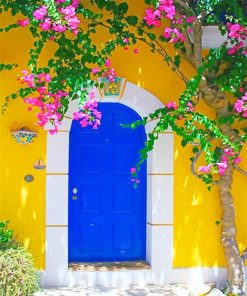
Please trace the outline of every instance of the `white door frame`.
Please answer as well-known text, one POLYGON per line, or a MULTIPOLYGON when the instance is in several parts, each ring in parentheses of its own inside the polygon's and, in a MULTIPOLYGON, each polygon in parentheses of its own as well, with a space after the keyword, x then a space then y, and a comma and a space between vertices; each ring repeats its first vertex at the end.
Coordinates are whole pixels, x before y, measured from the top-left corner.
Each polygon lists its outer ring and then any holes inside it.
MULTIPOLYGON (((214 279, 218 275, 219 269, 203 268, 173 269, 173 192, 174 170, 173 166, 174 154, 174 134, 169 130, 161 134, 147 160, 147 209, 146 260, 151 266, 151 270, 109 271, 68 271, 68 180, 69 146, 69 133, 71 126, 73 112, 78 111, 78 102, 73 100, 56 136, 47 134, 47 158, 46 181, 46 238, 45 271, 41 273, 41 285, 46 286, 94 286, 98 285, 109 286, 119 286, 144 283, 160 284, 174 282, 201 282, 214 279)), ((125 105, 136 111, 142 118, 157 109, 164 106, 153 94, 127 81, 120 97, 104 97, 101 93, 97 93, 98 100, 102 102, 117 102, 125 105)), ((148 134, 155 127, 155 120, 144 126, 148 134)))

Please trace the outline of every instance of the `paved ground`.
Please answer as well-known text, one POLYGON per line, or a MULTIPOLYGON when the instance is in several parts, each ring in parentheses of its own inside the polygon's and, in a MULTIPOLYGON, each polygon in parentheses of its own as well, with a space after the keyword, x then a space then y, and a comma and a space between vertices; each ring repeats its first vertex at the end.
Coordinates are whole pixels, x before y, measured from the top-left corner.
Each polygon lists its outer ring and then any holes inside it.
POLYGON ((128 288, 70 288, 50 289, 46 289, 42 291, 36 293, 35 296, 96 296, 195 296, 204 295, 209 292, 213 287, 209 285, 208 286, 204 285, 193 286, 189 285, 180 284, 178 285, 170 285, 156 286, 152 285, 140 286, 135 286, 128 288))

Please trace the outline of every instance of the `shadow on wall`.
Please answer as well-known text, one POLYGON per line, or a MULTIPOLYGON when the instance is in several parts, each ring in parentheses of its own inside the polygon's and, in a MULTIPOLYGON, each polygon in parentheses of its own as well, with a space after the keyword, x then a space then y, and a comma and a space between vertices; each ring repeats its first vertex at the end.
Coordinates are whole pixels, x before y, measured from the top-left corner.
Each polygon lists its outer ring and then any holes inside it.
MULTIPOLYGON (((221 217, 221 212, 218 194, 217 187, 213 187, 211 191, 208 191, 205 184, 195 177, 191 176, 190 165, 191 149, 194 148, 189 146, 181 150, 175 149, 175 180, 174 184, 175 194, 175 200, 174 200, 176 212, 175 211, 174 236, 174 268, 198 266, 209 267, 215 266, 224 267, 225 263, 223 250, 220 241, 221 226, 216 223, 221 217)), ((247 207, 247 202, 241 189, 245 185, 244 177, 240 177, 236 172, 233 187, 233 194, 235 197, 236 221, 238 234, 237 238, 240 250, 243 251, 247 244, 247 232, 245 226, 245 216, 244 211, 247 207)), ((176 136, 175 142, 178 146, 180 141, 176 136)), ((244 150, 241 155, 244 155, 244 150)))

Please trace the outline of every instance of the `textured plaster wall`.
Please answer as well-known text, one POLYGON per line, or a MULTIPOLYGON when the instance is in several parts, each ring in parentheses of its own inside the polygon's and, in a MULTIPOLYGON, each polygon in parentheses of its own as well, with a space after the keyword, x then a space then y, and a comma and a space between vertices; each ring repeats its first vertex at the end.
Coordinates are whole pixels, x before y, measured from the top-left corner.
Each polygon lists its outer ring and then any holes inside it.
MULTIPOLYGON (((19 98, 9 103, 9 108, 5 114, 0 116, 0 163, 1 167, 0 190, 0 219, 9 219, 18 239, 22 242, 33 252, 37 268, 44 269, 45 211, 45 171, 38 171, 33 169, 33 162, 40 158, 45 161, 46 153, 46 133, 40 128, 35 125, 35 112, 28 112, 19 98), (38 138, 30 145, 22 146, 15 143, 10 134, 11 130, 22 126, 27 126, 38 132, 38 138), (27 174, 34 174, 34 183, 25 183, 23 178, 27 174)), ((189 170, 191 151, 191 146, 184 149, 179 147, 179 139, 176 137, 174 159, 175 163, 174 230, 174 267, 213 266, 224 266, 225 262, 220 243, 220 227, 215 226, 215 221, 220 219, 221 214, 217 192, 214 188, 210 193, 201 182, 191 175, 189 170)), ((137 44, 126 51, 121 48, 115 52, 111 60, 120 77, 124 77, 128 80, 148 90, 164 102, 176 99, 183 89, 183 85, 174 73, 169 71, 166 65, 159 56, 153 56, 148 47, 142 44, 137 44), (140 54, 132 53, 135 47, 139 48, 140 54)), ((17 61, 20 66, 14 72, 5 72, 1 74, 1 103, 6 95, 17 89, 16 75, 23 69, 27 69, 25 62, 28 53, 27 49, 32 43, 26 30, 19 28, 2 38, 1 53, 1 59, 8 63, 17 61)), ((239 247, 243 250, 247 243, 246 212, 247 208, 246 189, 246 179, 236 172, 233 188, 237 217, 239 247)), ((133 0, 129 0, 130 7, 133 14, 143 15, 144 5, 133 0)), ((247 169, 247 151, 245 148, 242 152, 243 164, 247 169)), ((193 74, 192 69, 184 63, 183 68, 189 77, 193 74)), ((52 42, 40 62, 52 53, 52 42)), ((199 108, 210 114, 210 110, 202 103, 199 108)), ((11 19, 8 14, 4 21, 8 23, 11 19)), ((104 32, 102 30, 99 41, 101 43, 104 32)))

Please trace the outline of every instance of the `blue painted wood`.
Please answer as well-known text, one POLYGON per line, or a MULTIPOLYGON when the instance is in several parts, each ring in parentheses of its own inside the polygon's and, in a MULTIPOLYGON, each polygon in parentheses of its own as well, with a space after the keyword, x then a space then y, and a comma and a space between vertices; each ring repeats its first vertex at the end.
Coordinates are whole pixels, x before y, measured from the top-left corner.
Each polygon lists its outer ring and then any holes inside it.
POLYGON ((132 188, 130 170, 138 161, 138 154, 146 139, 145 131, 143 126, 133 130, 121 127, 121 123, 130 123, 140 119, 139 115, 128 107, 118 103, 99 103, 99 109, 103 114, 101 126, 95 131, 90 127, 82 129, 77 120, 73 121, 70 134, 69 171, 69 262, 125 261, 145 259, 146 233, 146 163, 143 164, 140 176, 141 182, 137 189, 132 188), (77 194, 73 193, 73 188, 77 188, 77 194), (77 199, 73 200, 74 195, 77 199))

